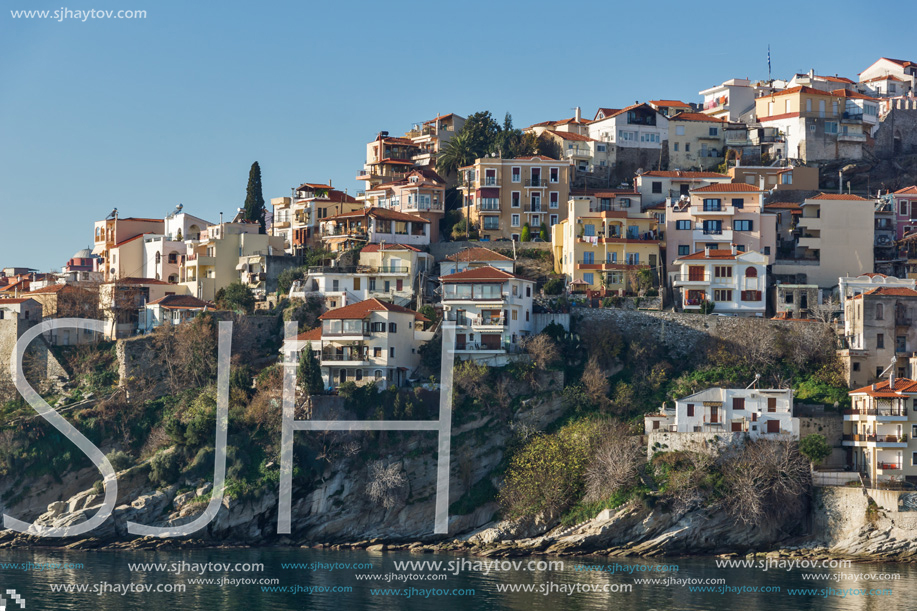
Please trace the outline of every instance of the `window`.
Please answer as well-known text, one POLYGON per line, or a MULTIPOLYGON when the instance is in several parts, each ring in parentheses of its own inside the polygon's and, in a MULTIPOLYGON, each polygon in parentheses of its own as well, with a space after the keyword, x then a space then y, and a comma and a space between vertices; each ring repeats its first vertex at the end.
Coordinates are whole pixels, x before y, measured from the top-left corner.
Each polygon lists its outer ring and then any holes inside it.
POLYGON ((551 192, 549 195, 550 208, 555 209, 559 208, 559 192, 551 192))
POLYGON ((716 289, 714 292, 714 301, 719 302, 728 302, 732 301, 732 290, 716 289))
POLYGON ((512 167, 511 172, 511 180, 513 183, 517 183, 521 182, 521 167, 512 167))
POLYGON ((742 198, 733 198, 731 202, 734 208, 740 209, 744 208, 744 199, 742 198))
POLYGON ((526 297, 531 297, 531 286, 526 285, 526 297))
POLYGON ((628 198, 621 198, 619 201, 620 206, 623 208, 629 208, 631 205, 631 200, 628 198))
POLYGON ((520 240, 520 236, 521 235, 513 233, 515 234, 511 234, 511 240, 514 241, 518 241, 520 240))
POLYGON ((758 277, 758 273, 756 268, 752 267, 748 267, 745 271, 745 277, 748 278, 754 278, 758 277))
POLYGON ((594 284, 594 274, 590 272, 591 273, 584 273, 583 275, 583 279, 587 284, 592 285, 594 284))
POLYGON ((677 220, 676 223, 676 230, 691 230, 691 220, 677 220))
POLYGON ((825 134, 838 134, 838 123, 834 121, 825 121, 825 134))
POLYGON ((819 117, 824 117, 825 115, 825 100, 819 100, 819 117))
POLYGON ((733 397, 732 402, 732 410, 745 410, 745 399, 740 397, 733 397))
POLYGON ((596 147, 596 151, 599 152, 606 152, 606 145, 604 144, 597 144, 596 147))
POLYGON ((376 289, 376 278, 372 277, 370 278, 369 279, 369 285, 368 290, 371 291, 375 291, 376 289))
POLYGON ((711 235, 718 235, 722 233, 722 221, 718 220, 704 220, 703 223, 703 230, 704 234, 711 235))
POLYGON ((559 168, 550 168, 550 182, 553 183, 558 183, 559 181, 559 168))
POLYGON ((876 348, 879 349, 884 349, 884 334, 881 334, 881 333, 876 335, 876 348))
POLYGON ((694 417, 694 404, 689 403, 686 407, 687 415, 687 417, 694 417))
POLYGON ((583 263, 586 264, 593 264, 594 262, 594 253, 590 251, 588 251, 583 253, 583 263))
POLYGON ((875 320, 884 320, 884 305, 881 303, 877 303, 875 309, 875 320))
POLYGON ((512 310, 512 314, 511 319, 515 321, 516 319, 517 321, 517 312, 516 310, 512 310))
POLYGON ((767 397, 767 412, 771 413, 775 413, 776 409, 777 399, 774 397, 767 397))
POLYGON ((752 231, 753 224, 753 220, 735 220, 734 223, 734 231, 752 231))
POLYGON ((737 246, 736 244, 736 250, 739 252, 746 252, 746 245, 742 244, 738 244, 737 246))
POLYGON ((761 298, 762 292, 760 291, 750 290, 741 291, 741 301, 754 302, 760 301, 763 299, 761 298))
POLYGON ((677 125, 676 128, 676 135, 680 136, 684 136, 685 134, 685 126, 683 125, 677 125))
POLYGON ((852 364, 852 368, 854 372, 859 372, 860 370, 860 364, 859 362, 855 362, 852 364))
POLYGON ((712 136, 718 136, 718 128, 716 127, 709 127, 709 135, 712 136))
POLYGON ((521 204, 521 196, 520 192, 515 191, 511 193, 511 208, 519 208, 521 204))
POLYGON ((690 254, 689 249, 689 245, 679 245, 678 248, 678 255, 681 256, 685 256, 690 254))
POLYGON ((651 185, 652 193, 662 193, 662 182, 660 181, 653 181, 651 185))
POLYGON ((520 225, 520 215, 518 214, 512 214, 511 217, 511 226, 514 227, 519 227, 520 225))
POLYGON ((763 254, 769 256, 771 253, 771 247, 769 246, 767 246, 763 248, 763 254))
POLYGON ((397 331, 397 324, 393 322, 390 322, 388 326, 389 328, 389 333, 396 333, 397 331))
POLYGON ((382 356, 382 348, 380 347, 374 347, 373 351, 373 356, 376 358, 381 358, 382 356))
POLYGON ((558 215, 556 214, 551 214, 550 217, 550 225, 552 226, 558 223, 559 219, 558 215))
POLYGON ((714 277, 719 278, 731 278, 733 274, 733 270, 731 266, 714 266, 714 277))
POLYGON ((690 152, 690 143, 685 143, 685 152, 690 152))
MULTIPOLYGON (((676 152, 680 151, 679 150, 679 143, 677 142, 676 141, 673 145, 673 150, 676 152)), ((654 423, 655 425, 655 422, 654 423)))
POLYGON ((721 199, 703 199, 703 211, 721 211, 721 199))
POLYGON ((395 357, 395 347, 390 347, 389 352, 390 359, 395 357))
POLYGON ((373 333, 384 333, 386 328, 384 322, 374 322, 370 324, 370 331, 373 333))
POLYGON ((499 229, 499 216, 485 216, 482 221, 484 230, 494 230, 499 229))

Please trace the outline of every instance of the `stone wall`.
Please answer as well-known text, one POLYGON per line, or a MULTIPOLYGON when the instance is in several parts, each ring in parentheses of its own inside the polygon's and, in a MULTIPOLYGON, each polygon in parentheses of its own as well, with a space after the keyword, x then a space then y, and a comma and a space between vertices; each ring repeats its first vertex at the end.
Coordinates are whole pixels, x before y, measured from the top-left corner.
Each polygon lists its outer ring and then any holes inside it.
POLYGON ((878 128, 875 134, 875 141, 874 154, 880 158, 891 158, 899 154, 908 154, 917 152, 917 102, 911 101, 908 108, 904 108, 904 100, 896 100, 903 106, 893 108, 880 120, 878 128))
MULTIPOLYGON (((11 380, 11 372, 10 367, 11 361, 17 341, 31 326, 16 319, 5 319, 0 321, 0 379, 11 380)), ((30 343, 27 355, 32 359, 32 366, 36 368, 41 378, 69 378, 66 371, 51 351, 48 342, 43 336, 39 336, 30 343)))
POLYGON ((669 169, 668 140, 662 140, 661 149, 653 149, 615 146, 615 162, 613 173, 615 181, 631 183, 638 170, 648 171, 661 169, 665 170, 669 169))
POLYGON ((654 431, 649 434, 648 439, 647 458, 651 459, 656 452, 688 451, 697 452, 718 453, 726 448, 739 446, 744 442, 745 434, 740 432, 715 433, 711 432, 682 432, 654 431))
POLYGON ((834 449, 831 455, 820 466, 827 468, 843 468, 846 464, 846 453, 842 446, 843 424, 843 418, 841 414, 836 412, 824 412, 819 415, 799 416, 800 430, 800 439, 812 434, 819 434, 824 436, 828 444, 834 449))

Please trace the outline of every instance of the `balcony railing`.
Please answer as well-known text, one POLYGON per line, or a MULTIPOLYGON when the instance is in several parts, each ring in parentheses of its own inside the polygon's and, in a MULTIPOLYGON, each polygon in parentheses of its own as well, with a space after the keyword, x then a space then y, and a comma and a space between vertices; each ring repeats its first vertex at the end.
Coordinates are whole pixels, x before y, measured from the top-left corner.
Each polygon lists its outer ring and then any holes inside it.
POLYGON ((902 470, 902 464, 896 462, 892 463, 886 462, 877 462, 877 468, 883 470, 902 470))
POLYGON ((525 186, 530 187, 546 187, 549 183, 548 179, 542 178, 532 178, 525 181, 525 186))
POLYGON ((393 265, 378 266, 358 265, 356 266, 313 266, 308 268, 308 274, 337 273, 343 274, 366 273, 397 273, 404 274, 409 273, 411 267, 402 265, 397 266, 393 265))
POLYGON ((480 203, 480 201, 477 205, 477 210, 481 211, 490 212, 500 212, 500 203, 480 203))
POLYGON ((321 355, 321 361, 350 361, 359 362, 368 360, 368 352, 355 352, 357 351, 340 353, 334 352, 325 352, 323 351, 321 355))
POLYGON ((892 443, 906 443, 906 435, 899 436, 895 435, 855 434, 845 434, 842 441, 863 442, 892 443))
POLYGON ((907 416, 907 408, 862 408, 858 409, 852 409, 844 410, 843 415, 862 415, 869 416, 892 417, 907 416))

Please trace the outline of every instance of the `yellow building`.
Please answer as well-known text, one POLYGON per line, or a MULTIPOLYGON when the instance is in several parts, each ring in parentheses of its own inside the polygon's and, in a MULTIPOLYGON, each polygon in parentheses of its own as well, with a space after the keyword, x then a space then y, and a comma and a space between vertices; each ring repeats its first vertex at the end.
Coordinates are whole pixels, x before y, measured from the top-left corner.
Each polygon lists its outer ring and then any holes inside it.
POLYGON ((567 218, 552 228, 552 246, 554 251, 555 271, 564 275, 567 282, 583 288, 598 290, 604 288, 615 291, 632 290, 635 272, 650 271, 655 284, 662 275, 662 263, 658 222, 651 211, 641 212, 640 195, 634 191, 600 191, 587 194, 574 195, 567 202, 567 218))
POLYGON ((463 196, 463 214, 484 240, 510 239, 519 241, 524 226, 529 225, 533 235, 537 235, 538 229, 543 223, 549 228, 566 218, 567 209, 563 203, 568 200, 571 167, 569 162, 536 155, 509 159, 487 157, 477 160, 474 165, 461 168, 461 181, 460 186, 463 196))
POLYGON ((669 156, 669 167, 684 170, 709 170, 715 168, 722 163, 725 156, 725 129, 727 121, 701 113, 689 112, 682 112, 670 118, 668 126, 669 156))

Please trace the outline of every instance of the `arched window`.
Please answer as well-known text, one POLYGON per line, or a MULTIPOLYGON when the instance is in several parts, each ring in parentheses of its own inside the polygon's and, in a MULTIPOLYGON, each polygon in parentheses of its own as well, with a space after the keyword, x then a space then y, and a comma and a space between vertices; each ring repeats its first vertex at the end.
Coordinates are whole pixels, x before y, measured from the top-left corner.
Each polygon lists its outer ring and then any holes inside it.
POLYGON ((176 283, 178 282, 178 278, 177 274, 171 274, 168 279, 169 282, 172 283, 176 283))
POLYGON ((374 376, 375 380, 379 380, 382 379, 382 370, 375 370, 374 372, 374 376))
POLYGON ((757 269, 753 267, 748 267, 745 271, 745 277, 750 278, 756 278, 758 275, 757 269))
POLYGON ((356 381, 361 381, 363 378, 363 370, 358 368, 355 372, 355 377, 356 381))

